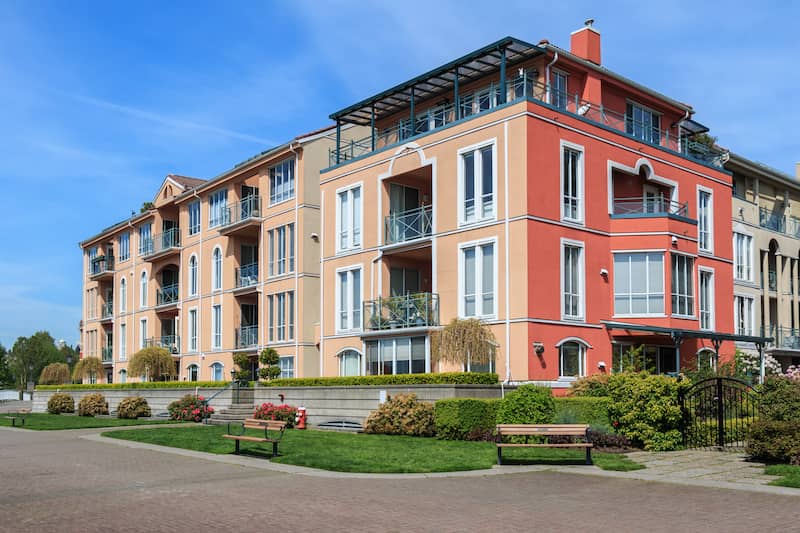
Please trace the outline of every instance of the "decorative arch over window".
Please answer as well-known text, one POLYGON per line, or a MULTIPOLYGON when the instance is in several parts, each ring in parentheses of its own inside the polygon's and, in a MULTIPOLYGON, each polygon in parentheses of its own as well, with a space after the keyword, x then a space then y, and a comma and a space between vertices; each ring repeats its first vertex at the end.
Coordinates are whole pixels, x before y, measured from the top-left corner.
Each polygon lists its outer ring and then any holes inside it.
POLYGON ((212 255, 212 290, 220 290, 222 287, 222 255, 221 248, 218 246, 214 248, 212 255))
POLYGON ((197 294, 198 284, 198 267, 197 256, 194 254, 192 254, 189 260, 189 275, 190 279, 189 288, 189 292, 190 296, 194 296, 197 294))
POLYGON ((127 283, 126 278, 123 277, 120 282, 120 297, 119 312, 125 312, 127 308, 127 283))
POLYGON ((187 369, 188 373, 188 377, 189 381, 195 382, 199 380, 199 365, 193 363, 193 364, 188 365, 187 369))
POLYGON ((148 285, 148 280, 147 271, 142 271, 140 278, 140 307, 147 307, 148 285))
POLYGON ((710 370, 715 371, 717 364, 717 355, 713 349, 707 348, 702 348, 696 352, 697 366, 697 370, 710 370))
POLYGON ((569 337, 559 341, 556 346, 559 348, 559 378, 576 378, 586 375, 586 350, 591 347, 587 342, 582 339, 574 337, 569 337))
POLYGON ((339 376, 357 376, 362 374, 362 354, 358 350, 351 348, 347 348, 338 353, 339 361, 339 376))
POLYGON ((223 363, 217 361, 210 365, 212 376, 212 381, 224 381, 224 367, 223 363))
POLYGON ((127 372, 124 368, 118 372, 119 379, 119 383, 122 384, 126 383, 127 379, 127 372))

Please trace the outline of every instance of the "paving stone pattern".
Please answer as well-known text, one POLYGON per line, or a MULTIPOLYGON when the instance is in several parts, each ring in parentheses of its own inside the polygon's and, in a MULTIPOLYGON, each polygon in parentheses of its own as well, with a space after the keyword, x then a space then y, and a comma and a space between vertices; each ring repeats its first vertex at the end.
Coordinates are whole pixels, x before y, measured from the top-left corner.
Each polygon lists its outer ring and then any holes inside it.
POLYGON ((640 471, 650 477, 662 477, 668 480, 705 480, 756 485, 765 485, 779 477, 764 474, 765 464, 747 461, 745 454, 727 452, 695 450, 684 451, 655 453, 647 452, 636 452, 628 455, 631 459, 646 466, 645 470, 640 471))

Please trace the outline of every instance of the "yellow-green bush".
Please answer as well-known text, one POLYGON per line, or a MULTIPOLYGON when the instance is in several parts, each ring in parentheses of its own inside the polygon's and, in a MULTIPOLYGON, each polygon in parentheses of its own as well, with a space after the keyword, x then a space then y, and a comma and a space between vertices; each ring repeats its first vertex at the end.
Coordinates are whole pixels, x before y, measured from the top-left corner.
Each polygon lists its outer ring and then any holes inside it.
POLYGON ((419 401, 415 394, 398 394, 389 398, 376 410, 371 412, 365 423, 365 433, 420 436, 428 437, 435 435, 434 408, 431 404, 419 401))
POLYGON ((83 416, 108 415, 108 404, 103 394, 99 393, 90 393, 81 399, 78 404, 78 415, 83 416))
POLYGON ((47 409, 48 413, 53 414, 70 413, 74 413, 75 407, 75 402, 71 395, 64 393, 55 393, 48 399, 47 409))
POLYGON ((117 409, 117 417, 123 419, 135 419, 141 417, 151 417, 151 411, 145 398, 141 396, 133 396, 131 397, 126 397, 119 402, 117 409))
POLYGON ((437 438, 449 440, 490 440, 495 430, 497 409, 501 399, 448 398, 439 400, 435 404, 435 429, 437 438))

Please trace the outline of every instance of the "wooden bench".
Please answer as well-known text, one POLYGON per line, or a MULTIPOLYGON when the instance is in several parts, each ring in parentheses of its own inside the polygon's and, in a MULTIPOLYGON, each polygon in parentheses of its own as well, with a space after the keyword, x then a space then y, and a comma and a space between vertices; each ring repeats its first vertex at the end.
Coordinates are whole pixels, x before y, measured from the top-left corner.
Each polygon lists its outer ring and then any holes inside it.
POLYGON ((30 414, 30 409, 21 409, 15 413, 8 413, 4 418, 12 420, 12 427, 16 427, 18 419, 20 422, 19 426, 23 428, 25 421, 25 415, 30 414))
POLYGON ((507 447, 541 447, 564 448, 586 448, 586 465, 592 465, 591 452, 593 445, 589 440, 588 433, 589 426, 582 424, 544 424, 540 425, 524 424, 501 424, 496 427, 497 433, 496 440, 498 465, 502 465, 502 448, 507 447), (534 443, 526 442, 530 436, 548 437, 555 436, 583 437, 584 442, 561 443, 538 442, 534 443), (508 436, 525 436, 526 443, 506 443, 501 440, 508 436))
POLYGON ((231 431, 232 424, 228 423, 227 434, 223 435, 223 438, 235 440, 235 454, 240 454, 240 441, 259 442, 271 442, 273 446, 272 451, 272 458, 278 454, 278 443, 281 439, 284 433, 286 425, 286 421, 280 421, 253 419, 247 419, 242 423, 232 423, 238 425, 241 425, 241 432, 237 434, 231 431), (261 431, 265 432, 263 437, 245 435, 245 431, 249 429, 261 431), (269 435, 272 431, 272 436, 269 435))

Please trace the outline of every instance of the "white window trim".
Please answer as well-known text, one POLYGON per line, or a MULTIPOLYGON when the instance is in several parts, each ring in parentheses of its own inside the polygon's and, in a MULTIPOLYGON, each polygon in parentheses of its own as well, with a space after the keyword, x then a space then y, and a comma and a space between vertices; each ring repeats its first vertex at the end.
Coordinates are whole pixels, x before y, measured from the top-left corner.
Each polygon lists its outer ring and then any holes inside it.
POLYGON ((187 340, 187 353, 195 353, 199 351, 199 311, 197 306, 193 306, 188 309, 187 316, 187 332, 186 336, 187 340), (195 347, 192 348, 191 314, 193 310, 195 313, 195 325, 196 329, 195 334, 195 347))
POLYGON ((585 152, 584 146, 560 139, 560 189, 559 193, 560 203, 560 214, 561 220, 575 224, 584 225, 585 221, 585 152), (580 153, 578 173, 578 187, 579 209, 578 207, 579 216, 576 220, 565 216, 564 211, 564 203, 563 199, 564 191, 564 154, 566 149, 572 150, 580 153))
POLYGON ((228 208, 228 192, 227 187, 222 187, 211 192, 208 196, 208 208, 209 218, 208 225, 209 229, 217 228, 223 225, 224 217, 221 212, 216 220, 212 216, 212 203, 211 199, 215 196, 225 191, 225 201, 224 205, 221 209, 223 210, 228 208))
POLYGON ((123 323, 119 325, 119 337, 118 346, 119 350, 118 359, 121 362, 127 360, 127 323, 123 323))
MULTIPOLYGON (((362 330, 364 318, 363 314, 364 294, 364 269, 362 264, 355 264, 345 267, 337 268, 335 272, 336 279, 335 286, 335 328, 336 334, 343 333, 358 332, 362 330), (358 269, 360 272, 359 280, 360 284, 361 308, 361 323, 348 329, 344 329, 340 327, 341 297, 341 288, 340 273, 353 271, 358 269)), ((352 302, 348 302, 348 321, 352 327, 352 302)), ((347 298, 351 299, 352 295, 352 287, 347 298)))
MULTIPOLYGON (((755 328, 756 300, 753 295, 745 293, 738 293, 734 292, 734 304, 733 306, 734 322, 733 328, 735 333, 737 333, 738 323, 737 317, 738 307, 736 304, 736 298, 746 299, 751 301, 750 310, 750 328, 749 334, 753 336, 756 332, 755 328)), ((767 328, 769 325, 766 325, 767 328)))
MULTIPOLYGON (((200 269, 199 260, 197 254, 193 253, 190 256, 188 263, 189 278, 188 282, 189 288, 189 296, 197 296, 199 289, 199 267, 200 269), (192 260, 194 260, 195 271, 194 288, 192 281, 192 260)), ((212 252, 212 259, 213 257, 213 250, 212 252)))
POLYGON ((224 278, 224 257, 221 245, 217 245, 212 249, 211 256, 212 263, 211 272, 211 286, 212 292, 219 292, 223 290, 223 285, 222 281, 224 278), (219 277, 217 274, 214 256, 216 251, 219 251, 220 257, 220 266, 219 277))
POLYGON ((755 277, 755 236, 751 233, 742 230, 738 228, 733 230, 733 237, 732 241, 733 247, 733 256, 734 262, 733 267, 733 277, 735 281, 740 281, 754 283, 755 277), (735 243, 737 234, 748 237, 750 242, 749 251, 750 258, 749 271, 749 278, 740 278, 736 277, 736 245, 735 243))
POLYGON ((353 352, 357 354, 359 358, 358 363, 358 372, 357 376, 365 375, 364 372, 364 358, 365 356, 362 351, 353 347, 345 347, 339 351, 336 355, 338 362, 338 377, 346 377, 342 372, 342 358, 345 353, 349 352, 353 352))
MULTIPOLYGON (((280 361, 283 359, 292 359, 292 378, 296 377, 296 368, 297 359, 295 355, 279 355, 279 360, 278 365, 280 369, 280 361)), ((283 370, 281 367, 281 374, 283 374, 283 370)))
POLYGON ((715 329, 716 308, 715 303, 716 294, 715 289, 715 284, 716 280, 714 268, 703 266, 698 266, 697 270, 698 272, 697 277, 698 301, 697 305, 698 313, 699 328, 706 331, 714 331, 715 329), (701 311, 701 292, 700 281, 701 273, 709 273, 711 276, 711 281, 709 294, 710 302, 710 306, 709 313, 710 315, 709 328, 702 328, 701 311))
MULTIPOLYGON (((212 381, 214 380, 213 369, 214 365, 218 364, 221 365, 222 369, 222 377, 221 381, 225 381, 225 365, 222 361, 218 360, 216 360, 209 364, 209 368, 211 371, 211 375, 210 377, 212 381)), ((198 380, 199 382, 199 378, 198 376, 198 380)))
POLYGON ((335 249, 337 254, 362 249, 364 245, 364 203, 365 193, 362 181, 340 188, 335 191, 335 249), (340 193, 347 193, 352 203, 352 194, 349 192, 355 189, 360 189, 360 218, 359 225, 361 236, 358 246, 353 245, 353 229, 355 226, 352 219, 349 234, 349 244, 346 248, 341 246, 340 238, 342 217, 341 210, 340 193))
POLYGON ((211 305, 211 314, 210 341, 211 351, 218 351, 222 350, 223 342, 223 311, 221 303, 211 305), (219 310, 220 338, 219 346, 215 344, 214 317, 214 309, 216 306, 219 310))
POLYGON ((698 249, 700 253, 713 254, 714 252, 714 198, 713 189, 708 188, 701 185, 697 185, 696 201, 696 205, 698 221, 698 249), (700 196, 701 192, 707 193, 709 196, 709 201, 707 221, 708 223, 708 242, 709 246, 706 248, 701 248, 700 245, 701 240, 699 233, 700 207, 700 196))
POLYGON ((586 255, 584 242, 563 238, 561 238, 560 245, 560 296, 561 316, 562 320, 584 322, 586 318, 586 306, 585 255, 586 255), (579 274, 578 276, 580 301, 579 310, 579 316, 566 315, 564 299, 565 288, 564 284, 565 264, 565 255, 564 251, 567 246, 581 248, 579 267, 579 274))
POLYGON ((186 369, 186 379, 187 381, 192 382, 191 377, 191 371, 192 367, 198 368, 197 369, 197 381, 200 381, 200 365, 197 363, 191 363, 186 366, 185 371, 186 369))
MULTIPOLYGON (((672 308, 670 316, 683 319, 692 320, 699 320, 698 314, 699 304, 699 280, 697 260, 697 255, 673 251, 670 254, 669 266, 670 272, 670 278, 669 297, 670 307, 672 307, 672 285, 673 281, 672 262, 672 256, 682 256, 692 260, 691 278, 692 288, 692 297, 694 301, 692 308, 692 314, 689 315, 677 313, 672 308)), ((665 310, 666 308, 666 299, 665 301, 665 310)))
POLYGON ((587 361, 588 357, 588 349, 593 348, 590 344, 584 340, 578 337, 568 337, 561 340, 555 345, 558 350, 558 372, 559 374, 558 381, 574 381, 588 374, 588 365, 587 361), (568 343, 575 343, 580 347, 579 360, 579 369, 578 376, 561 376, 561 370, 562 365, 561 362, 562 355, 561 350, 563 345, 568 343))
MULTIPOLYGON (((460 243, 458 245, 458 316, 461 318, 472 318, 490 319, 498 317, 499 299, 498 244, 496 237, 460 243), (464 306, 464 291, 465 270, 463 249, 467 248, 478 247, 489 244, 493 244, 493 267, 494 305, 494 313, 486 315, 478 313, 473 316, 466 316, 464 306)), ((476 267, 476 279, 482 279, 476 267)), ((478 312, 479 302, 476 298, 476 310, 478 312)))
POLYGON ((120 303, 119 301, 118 309, 120 314, 127 312, 128 283, 125 277, 122 277, 120 281, 119 296, 120 303))
POLYGON ((147 337, 148 323, 148 318, 141 318, 139 321, 139 340, 138 345, 139 343, 139 349, 143 349, 146 342, 147 337))
POLYGON ((147 271, 143 270, 140 274, 138 281, 139 281, 138 285, 139 307, 140 309, 144 309, 148 307, 149 295, 149 284, 150 280, 147 271), (142 279, 144 276, 145 284, 144 282, 145 289, 143 293, 142 289, 142 279), (142 296, 144 293, 144 299, 142 296))
MULTIPOLYGON (((457 198, 458 226, 467 226, 484 222, 497 220, 499 209, 499 196, 497 186, 497 173, 498 157, 497 138, 495 137, 472 145, 461 148, 457 151, 457 198), (479 188, 475 188, 476 202, 475 211, 476 215, 474 220, 465 221, 464 214, 464 180, 465 172, 464 168, 463 155, 469 152, 474 152, 480 149, 488 146, 492 146, 492 172, 493 174, 492 181, 493 203, 494 205, 492 217, 483 217, 479 216, 479 209, 478 198, 480 197, 479 188)), ((476 176, 476 183, 483 181, 476 176)))
POLYGON ((266 176, 269 187, 268 195, 269 207, 277 206, 295 199, 297 192, 298 175, 297 158, 292 156, 291 159, 293 168, 292 171, 293 190, 291 195, 284 199, 281 199, 273 202, 273 185, 272 181, 271 170, 281 166, 290 159, 284 159, 268 167, 266 171, 266 176))
POLYGON ((198 199, 193 202, 189 203, 187 207, 187 235, 190 236, 198 235, 201 231, 202 227, 202 221, 201 217, 202 209, 202 202, 198 199), (192 232, 191 217, 191 211, 193 206, 197 206, 197 223, 198 221, 197 231, 192 232))
MULTIPOLYGON (((639 253, 648 254, 661 254, 662 260, 662 295, 664 299, 663 307, 665 311, 661 313, 614 313, 612 318, 654 318, 667 317, 666 310, 667 300, 668 293, 671 298, 671 292, 667 293, 666 288, 666 259, 667 255, 665 249, 654 249, 630 250, 612 250, 612 264, 613 266, 615 254, 635 254, 639 253)), ((617 273, 613 272, 614 277, 611 285, 612 311, 614 310, 614 301, 616 294, 614 291, 614 284, 616 279, 617 273)))

